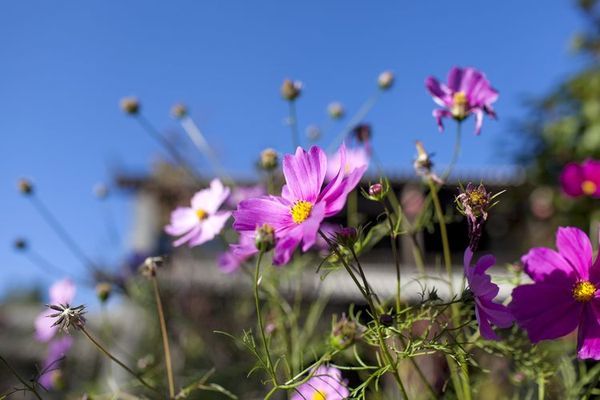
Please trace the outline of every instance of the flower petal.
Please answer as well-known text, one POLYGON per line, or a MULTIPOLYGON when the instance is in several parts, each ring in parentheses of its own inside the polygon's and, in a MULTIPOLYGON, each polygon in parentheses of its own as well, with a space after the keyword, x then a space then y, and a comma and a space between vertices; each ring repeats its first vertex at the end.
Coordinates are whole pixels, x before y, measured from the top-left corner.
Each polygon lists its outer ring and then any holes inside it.
POLYGON ((323 150, 317 146, 312 146, 308 152, 299 147, 294 155, 287 154, 284 158, 283 163, 283 171, 287 185, 287 191, 291 197, 286 199, 290 201, 303 200, 315 203, 323 183, 327 168, 327 158, 323 150))
POLYGON ((277 231, 294 225, 290 211, 292 205, 282 198, 274 196, 261 196, 261 197, 245 200, 240 203, 237 210, 233 212, 234 222, 233 227, 239 232, 254 232, 256 228, 266 223, 270 225, 277 231))
POLYGON ((508 306, 520 326, 526 330, 531 341, 536 343, 542 340, 553 339, 563 336, 573 331, 579 323, 583 308, 582 303, 576 302, 573 298, 569 284, 560 285, 545 282, 540 283, 522 285, 515 288, 512 293, 512 301, 508 306))
POLYGON ((74 284, 69 278, 58 281, 51 286, 49 290, 49 298, 51 304, 65 304, 72 303, 76 292, 76 288, 74 284))
POLYGON ((427 89, 431 95, 435 103, 443 107, 450 107, 452 100, 450 91, 451 90, 441 83, 434 77, 430 76, 425 81, 425 85, 427 89))
POLYGON ((194 228, 199 222, 198 217, 193 209, 188 207, 177 207, 171 214, 170 224, 165 227, 165 232, 172 236, 177 236, 182 235, 194 228))
POLYGON ((584 309, 581 324, 580 323, 578 334, 578 342, 577 346, 578 352, 578 358, 583 359, 591 359, 600 360, 600 305, 597 300, 587 303, 584 309))
POLYGON ((589 238, 584 232, 577 228, 573 227, 560 227, 557 232, 556 243, 559 252, 577 273, 579 279, 585 280, 589 280, 589 271, 592 264, 592 247, 589 238))
POLYGON ((443 132, 444 128, 442 120, 442 118, 452 118, 452 114, 449 110, 443 109, 434 109, 432 113, 433 117, 435 118, 440 132, 443 132))
POLYGON ((538 248, 533 248, 525 255, 521 259, 526 273, 536 282, 553 281, 558 283, 563 282, 569 282, 574 283, 577 278, 577 273, 563 257, 562 255, 552 249, 540 247, 538 248))
POLYGON ((461 90, 461 86, 463 77, 463 69, 459 67, 454 67, 449 71, 447 80, 448 82, 448 87, 451 89, 453 93, 461 90))
POLYGON ((215 213, 230 194, 230 189, 224 186, 220 180, 215 178, 211 182, 209 188, 204 189, 199 191, 192 197, 191 204, 194 210, 202 209, 209 214, 215 213))
POLYGON ((582 184, 584 180, 584 175, 582 167, 576 163, 568 163, 563 169, 560 175, 560 180, 562 188, 565 194, 572 197, 577 197, 583 195, 582 184))
POLYGON ((227 221, 231 215, 231 212, 227 211, 221 211, 208 217, 200 223, 201 229, 199 235, 191 239, 188 244, 191 247, 197 246, 207 242, 211 240, 220 233, 227 221))

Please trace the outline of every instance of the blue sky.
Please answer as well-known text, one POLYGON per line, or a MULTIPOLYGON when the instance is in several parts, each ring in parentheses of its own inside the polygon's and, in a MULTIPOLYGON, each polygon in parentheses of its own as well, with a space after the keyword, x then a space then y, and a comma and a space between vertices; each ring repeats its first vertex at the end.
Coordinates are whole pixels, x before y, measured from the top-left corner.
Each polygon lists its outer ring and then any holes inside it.
MULTIPOLYGON (((301 80, 306 87, 297 107, 301 127, 326 121, 326 105, 333 100, 341 101, 351 115, 373 91, 377 75, 386 68, 394 71, 398 80, 393 90, 383 96, 366 120, 374 124, 375 146, 386 169, 407 168, 413 158, 415 139, 423 140, 441 165, 450 158, 446 151, 453 143, 453 133, 438 134, 431 113, 433 103, 422 86, 427 74, 444 77, 452 65, 472 65, 484 70, 501 95, 497 105, 500 121, 486 121, 481 137, 474 137, 468 128, 464 136, 462 165, 473 167, 510 165, 510 158, 498 152, 498 144, 511 137, 512 121, 523 116, 522 101, 526 96, 542 94, 579 66, 578 60, 568 53, 570 38, 584 24, 569 0, 540 3, 532 0, 427 2, 423 1, 247 1, 52 1, 3 2, 0 14, 0 138, 1 244, 0 293, 26 286, 47 284, 52 278, 38 272, 10 247, 15 236, 27 236, 39 253, 67 269, 82 272, 82 268, 15 189, 17 179, 25 175, 35 180, 40 195, 91 256, 112 261, 123 255, 127 240, 118 249, 108 241, 99 204, 90 193, 95 182, 108 180, 114 167, 143 173, 162 152, 131 120, 122 115, 117 105, 121 97, 134 94, 142 99, 144 112, 161 130, 174 131, 178 127, 168 114, 173 102, 184 101, 227 167, 235 175, 251 175, 256 154, 266 146, 287 152, 291 147, 289 133, 284 121, 288 108, 278 95, 281 82, 286 76, 301 80)), ((110 203, 125 240, 131 201, 120 196, 110 203)))

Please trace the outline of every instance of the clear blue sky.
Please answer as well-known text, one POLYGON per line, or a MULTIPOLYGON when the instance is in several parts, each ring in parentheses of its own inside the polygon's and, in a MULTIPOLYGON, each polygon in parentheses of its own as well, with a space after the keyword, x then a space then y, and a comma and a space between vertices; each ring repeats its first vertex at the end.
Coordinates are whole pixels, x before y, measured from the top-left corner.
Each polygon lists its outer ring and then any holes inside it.
MULTIPOLYGON (((283 122, 288 109, 279 96, 279 85, 286 76, 304 81, 305 91, 298 103, 300 126, 326 121, 325 107, 332 100, 342 101, 351 114, 371 94, 378 73, 389 68, 397 74, 395 89, 384 95, 367 119, 375 124, 375 147, 388 170, 408 166, 414 154, 414 139, 422 139, 443 165, 453 140, 453 133, 438 134, 431 113, 433 105, 422 84, 428 74, 444 77, 452 65, 472 65, 484 70, 501 95, 497 105, 500 122, 486 121, 481 137, 465 134, 462 166, 506 165, 511 159, 498 154, 498 143, 510 134, 511 122, 523 115, 522 97, 542 94, 579 65, 567 51, 571 35, 584 25, 570 1, 507 0, 494 2, 470 1, 262 1, 50 1, 6 1, 0 8, 0 192, 2 208, 0 212, 0 293, 35 284, 50 282, 10 247, 15 236, 26 235, 39 252, 66 268, 81 272, 82 268, 15 190, 16 180, 23 175, 34 179, 43 198, 91 256, 115 261, 125 252, 109 243, 98 203, 91 195, 91 186, 110 177, 109 166, 144 172, 161 151, 118 109, 118 100, 127 94, 141 97, 145 114, 161 129, 172 130, 178 126, 169 116, 169 108, 175 101, 184 101, 232 173, 249 175, 258 151, 268 146, 284 151, 290 148, 289 132, 283 122)), ((130 202, 119 198, 111 204, 124 234, 129 221, 130 202)))

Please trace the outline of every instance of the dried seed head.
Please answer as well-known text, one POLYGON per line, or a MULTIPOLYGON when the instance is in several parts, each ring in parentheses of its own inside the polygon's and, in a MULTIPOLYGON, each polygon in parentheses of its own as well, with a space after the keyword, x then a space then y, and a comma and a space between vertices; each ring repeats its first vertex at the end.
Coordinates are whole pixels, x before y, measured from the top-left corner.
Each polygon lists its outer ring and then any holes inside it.
POLYGON ((344 108, 342 104, 338 102, 334 102, 329 104, 328 108, 328 112, 329 116, 333 119, 340 119, 344 116, 345 112, 344 108))
POLYGON ((32 183, 29 179, 23 178, 18 181, 18 189, 20 193, 26 196, 29 195, 33 194, 34 190, 33 184, 32 183))
POLYGON ((273 170, 278 167, 279 162, 279 158, 278 154, 275 150, 271 148, 267 148, 261 152, 259 166, 263 169, 267 171, 273 170))
POLYGON ((289 79, 285 79, 281 87, 281 94, 284 99, 289 101, 293 101, 299 97, 301 93, 302 87, 302 83, 299 81, 293 81, 289 79))
POLYGON ((384 71, 379 75, 378 80, 378 85, 380 89, 385 90, 389 89, 393 86, 394 82, 394 76, 393 72, 389 71, 384 71))
POLYGON ((55 313, 49 315, 48 317, 54 319, 52 326, 58 326, 59 329, 67 333, 71 327, 77 330, 84 327, 86 321, 84 315, 86 313, 84 304, 76 307, 72 307, 68 304, 55 304, 47 305, 50 309, 56 311, 55 313))
POLYGON ((129 115, 136 115, 140 112, 141 106, 139 101, 138 98, 134 97, 126 97, 120 100, 120 106, 123 112, 129 115))
POLYGON ((174 118, 178 119, 182 119, 188 115, 188 110, 186 106, 182 103, 178 103, 174 105, 173 105, 171 109, 171 114, 174 118))
POLYGON ((257 249, 262 252, 267 252, 274 248, 276 239, 275 236, 275 230, 271 225, 267 224, 263 224, 262 226, 256 229, 255 238, 255 244, 257 249))

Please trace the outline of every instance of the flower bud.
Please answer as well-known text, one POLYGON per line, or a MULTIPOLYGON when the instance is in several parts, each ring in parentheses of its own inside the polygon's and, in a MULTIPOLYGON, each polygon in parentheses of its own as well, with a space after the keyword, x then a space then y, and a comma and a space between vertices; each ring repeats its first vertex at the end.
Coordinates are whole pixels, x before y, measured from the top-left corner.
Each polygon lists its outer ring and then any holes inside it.
POLYGON ((16 238, 14 242, 14 247, 16 250, 23 251, 27 250, 28 246, 28 245, 27 241, 23 238, 16 238))
POLYGON ((339 320, 337 320, 337 316, 334 316, 330 338, 330 343, 336 350, 342 350, 353 344, 356 339, 360 337, 360 332, 356 322, 349 320, 344 313, 339 320))
POLYGON ((359 143, 364 143, 369 142, 372 136, 372 130, 371 125, 362 123, 354 127, 352 132, 354 136, 359 143))
POLYGON ((356 228, 352 227, 344 227, 335 233, 336 241, 341 245, 352 249, 358 238, 358 232, 356 228))
POLYGON ((123 112, 129 115, 136 115, 139 113, 141 106, 139 100, 135 97, 126 97, 120 100, 120 106, 123 112))
POLYGON ((261 152, 260 157, 260 161, 259 166, 263 169, 269 171, 273 170, 278 167, 279 159, 278 154, 275 150, 271 148, 267 148, 261 152))
POLYGON ((187 116, 188 114, 188 110, 186 106, 182 103, 178 103, 174 105, 173 105, 171 109, 171 114, 173 118, 177 119, 181 119, 187 116))
POLYGON ((378 183, 374 184, 369 187, 369 195, 374 196, 378 196, 382 194, 383 188, 382 184, 378 183))
POLYGON ((390 71, 384 71, 379 75, 378 80, 378 85, 380 89, 385 90, 389 89, 393 86, 394 82, 394 74, 390 71))
POLYGON ((34 190, 33 184, 30 180, 23 178, 18 181, 18 189, 22 195, 29 195, 33 194, 34 190))
POLYGON ((102 183, 97 183, 93 188, 93 193, 98 199, 103 200, 107 198, 109 194, 109 190, 108 186, 102 183))
POLYGON ((381 179, 380 182, 373 184, 369 186, 368 192, 363 191, 363 195, 368 199, 374 201, 383 201, 386 197, 389 192, 390 188, 389 182, 385 179, 381 179))
POLYGON ((268 224, 264 224, 256 230, 255 235, 255 244, 257 249, 261 252, 267 252, 274 248, 275 244, 275 233, 274 228, 268 224))
POLYGON ((344 108, 342 104, 338 102, 334 102, 328 105, 328 112, 329 116, 333 119, 340 119, 344 116, 345 112, 344 108))
POLYGON ((302 87, 302 83, 298 81, 293 81, 289 79, 285 79, 281 87, 281 94, 284 99, 289 101, 293 101, 300 96, 302 87))
POLYGON ((319 127, 315 125, 309 125, 306 130, 306 134, 309 140, 314 141, 318 140, 321 136, 321 131, 319 127))
POLYGON ((383 326, 388 327, 392 326, 393 324, 393 317, 389 314, 383 314, 379 317, 379 321, 383 326))
POLYGON ((140 267, 140 270, 143 275, 149 277, 155 277, 158 269, 164 265, 164 258, 159 256, 160 257, 147 257, 143 263, 140 267))
POLYGON ((105 303, 109 298, 112 292, 112 285, 108 282, 101 282, 96 285, 96 294, 101 303, 105 303))

